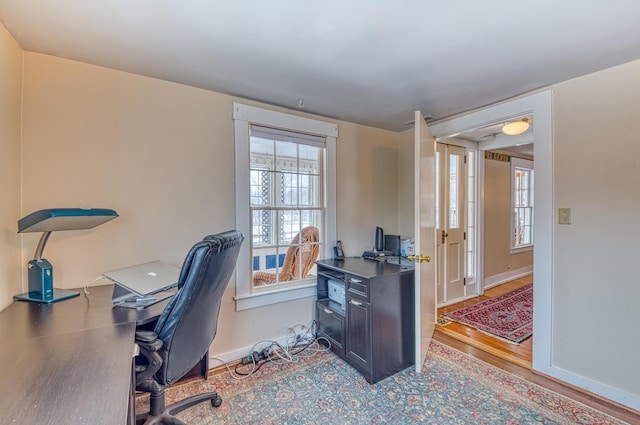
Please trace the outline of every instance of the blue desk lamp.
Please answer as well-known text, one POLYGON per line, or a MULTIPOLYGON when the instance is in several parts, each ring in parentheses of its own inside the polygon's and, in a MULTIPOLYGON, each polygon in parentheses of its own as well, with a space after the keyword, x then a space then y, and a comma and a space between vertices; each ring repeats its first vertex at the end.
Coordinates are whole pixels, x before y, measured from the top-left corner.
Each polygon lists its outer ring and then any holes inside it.
POLYGON ((29 292, 14 296, 15 300, 45 303, 50 303, 78 296, 80 292, 53 288, 53 271, 51 263, 47 260, 42 258, 44 248, 52 231, 90 229, 118 217, 118 215, 114 210, 106 209, 60 208, 45 209, 34 212, 24 217, 18 221, 18 233, 29 232, 44 232, 37 246, 34 257, 28 264, 28 276, 29 292))

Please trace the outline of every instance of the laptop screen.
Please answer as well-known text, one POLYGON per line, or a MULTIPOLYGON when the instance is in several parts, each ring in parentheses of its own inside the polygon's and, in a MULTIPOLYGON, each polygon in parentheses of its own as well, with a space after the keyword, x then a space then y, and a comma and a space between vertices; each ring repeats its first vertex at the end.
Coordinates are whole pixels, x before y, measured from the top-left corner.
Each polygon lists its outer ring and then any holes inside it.
POLYGON ((180 269, 160 261, 151 262, 132 266, 114 270, 103 273, 104 277, 127 290, 122 292, 130 292, 130 296, 137 296, 141 297, 163 291, 177 285, 180 273, 180 269))

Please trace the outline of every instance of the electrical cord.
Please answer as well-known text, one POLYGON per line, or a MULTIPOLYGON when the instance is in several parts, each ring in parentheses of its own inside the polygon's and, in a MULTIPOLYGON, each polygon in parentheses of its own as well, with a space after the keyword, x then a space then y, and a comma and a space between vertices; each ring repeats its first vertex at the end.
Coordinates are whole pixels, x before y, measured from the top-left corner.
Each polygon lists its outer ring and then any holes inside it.
POLYGON ((271 362, 278 365, 298 362, 301 358, 308 359, 322 352, 330 350, 331 344, 329 340, 323 337, 316 338, 314 330, 317 326, 317 322, 313 320, 310 326, 298 324, 287 329, 284 338, 284 345, 272 340, 266 340, 260 341, 253 346, 249 355, 244 359, 250 359, 249 363, 238 362, 232 370, 227 363, 217 358, 212 358, 223 363, 232 378, 238 380, 246 379, 255 373, 267 363, 271 362), (322 346, 320 342, 327 344, 322 346), (300 333, 295 331, 299 329, 300 333), (257 349, 262 346, 263 348, 257 349))
MULTIPOLYGON (((236 375, 234 371, 230 368, 228 363, 221 359, 216 357, 211 357, 208 359, 219 361, 224 366, 225 366, 230 376, 235 380, 242 380, 246 379, 252 375, 255 371, 256 370, 252 370, 251 374, 241 375, 236 375)), ((255 362, 254 361, 253 366, 255 369, 256 365, 255 362)))
POLYGON ((273 352, 281 361, 273 358, 274 363, 282 364, 288 362, 297 362, 300 357, 308 358, 317 355, 317 353, 330 350, 331 344, 326 338, 322 337, 316 338, 314 330, 317 324, 314 320, 309 328, 302 325, 297 325, 287 330, 290 335, 287 340, 287 345, 284 347, 278 345, 278 349, 273 352), (304 333, 296 333, 296 328, 299 326, 304 333), (322 348, 319 343, 321 340, 328 345, 322 348), (296 348, 301 346, 304 348, 293 351, 296 348), (303 352, 307 353, 303 356, 300 356, 303 352))
POLYGON ((97 277, 89 283, 84 286, 83 289, 84 296, 86 297, 90 294, 89 289, 89 287, 93 285, 96 281, 103 279, 103 276, 101 275, 97 277))

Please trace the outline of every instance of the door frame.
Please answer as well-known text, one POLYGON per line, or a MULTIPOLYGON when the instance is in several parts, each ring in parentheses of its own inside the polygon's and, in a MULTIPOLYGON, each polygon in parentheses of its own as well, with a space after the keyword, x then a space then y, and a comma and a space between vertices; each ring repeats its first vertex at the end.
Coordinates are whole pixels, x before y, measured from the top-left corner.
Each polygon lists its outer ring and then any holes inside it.
MULTIPOLYGON (((435 138, 452 137, 471 130, 533 114, 534 129, 534 169, 535 177, 534 196, 535 200, 534 221, 534 283, 533 326, 535 330, 532 353, 532 369, 536 370, 551 376, 558 376, 552 365, 552 298, 553 276, 553 199, 552 92, 545 91, 513 100, 479 110, 430 126, 432 133, 435 138)), ((494 148, 489 142, 478 146, 479 207, 478 216, 478 241, 484 241, 484 162, 482 151, 494 148)), ((477 259, 479 287, 482 292, 484 269, 484 247, 479 242, 477 259)))

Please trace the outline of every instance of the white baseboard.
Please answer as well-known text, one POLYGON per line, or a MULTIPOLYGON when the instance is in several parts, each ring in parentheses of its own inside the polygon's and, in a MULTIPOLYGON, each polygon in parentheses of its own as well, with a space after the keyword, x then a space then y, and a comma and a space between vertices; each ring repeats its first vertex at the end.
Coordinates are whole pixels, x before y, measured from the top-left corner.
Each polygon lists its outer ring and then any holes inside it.
POLYGON ((483 289, 485 290, 498 285, 520 278, 524 277, 533 273, 533 265, 529 265, 518 269, 510 270, 506 272, 484 278, 483 285, 483 289))
MULTIPOLYGON (((274 342, 276 342, 282 346, 287 346, 287 340, 292 339, 292 335, 286 335, 281 337, 268 340, 262 340, 248 346, 243 347, 230 351, 222 353, 217 353, 209 352, 209 368, 212 369, 222 365, 223 364, 237 361, 249 355, 254 351, 258 351, 259 352, 269 346, 274 342)), ((306 330, 296 334, 302 336, 306 335, 306 330)))
POLYGON ((475 294, 463 297, 452 300, 439 304, 437 304, 437 308, 441 308, 464 301, 474 298, 478 297, 478 295, 476 294, 475 294))
POLYGON ((636 410, 640 410, 640 399, 637 395, 628 393, 593 380, 589 378, 579 375, 555 366, 550 366, 546 367, 534 367, 535 370, 558 380, 569 384, 593 393, 615 402, 636 410))
POLYGON ((213 369, 223 364, 230 363, 234 362, 244 357, 248 356, 251 351, 252 346, 248 347, 245 347, 235 350, 223 353, 217 353, 215 354, 211 352, 209 354, 209 369, 213 369))

